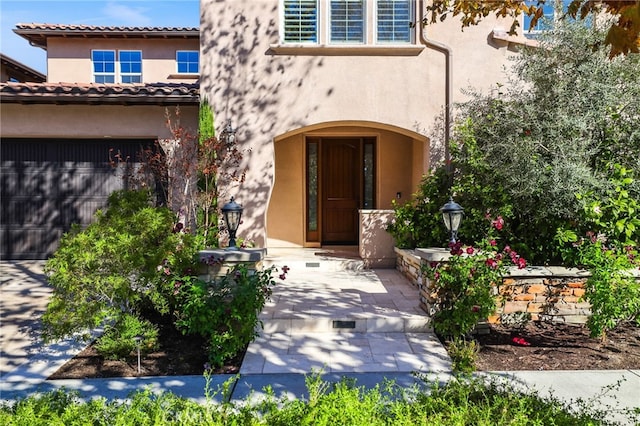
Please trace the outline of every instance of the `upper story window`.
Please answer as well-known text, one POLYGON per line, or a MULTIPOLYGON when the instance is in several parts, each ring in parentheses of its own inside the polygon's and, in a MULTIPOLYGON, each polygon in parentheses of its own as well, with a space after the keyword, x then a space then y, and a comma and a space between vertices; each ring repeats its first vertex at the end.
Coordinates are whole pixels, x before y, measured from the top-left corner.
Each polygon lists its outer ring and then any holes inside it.
POLYGON ((122 83, 142 83, 142 51, 127 51, 121 50, 119 52, 120 74, 120 79, 122 83))
POLYGON ((318 42, 318 5, 317 0, 284 0, 282 5, 283 13, 283 38, 285 42, 290 42, 303 43, 310 42, 314 43, 318 42))
POLYGON ((364 31, 365 27, 364 12, 364 0, 332 0, 330 6, 330 17, 331 39, 331 43, 364 43, 364 31))
POLYGON ((111 50, 92 50, 93 76, 93 81, 96 83, 115 83, 115 51, 111 50))
POLYGON ((371 44, 409 44, 413 42, 413 29, 411 25, 413 18, 414 0, 332 0, 328 1, 314 0, 281 0, 281 41, 285 44, 289 43, 302 44, 366 45, 371 44))
POLYGON ((396 42, 407 43, 411 42, 411 26, 412 18, 410 1, 402 0, 377 0, 377 41, 382 43, 387 42, 396 42))
POLYGON ((142 51, 132 51, 122 50, 118 52, 118 60, 116 61, 116 50, 92 50, 93 82, 102 84, 109 83, 142 83, 142 51))
POLYGON ((177 72, 181 74, 197 74, 199 71, 199 51, 176 51, 177 72))

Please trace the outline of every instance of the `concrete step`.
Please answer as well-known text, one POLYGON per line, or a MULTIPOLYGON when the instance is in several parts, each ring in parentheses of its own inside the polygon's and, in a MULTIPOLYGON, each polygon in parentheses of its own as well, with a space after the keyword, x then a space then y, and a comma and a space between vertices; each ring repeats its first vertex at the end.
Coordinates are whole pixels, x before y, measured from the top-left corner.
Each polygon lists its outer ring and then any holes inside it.
POLYGON ((356 272, 366 269, 364 263, 361 259, 332 259, 319 257, 315 258, 295 259, 288 259, 280 257, 274 257, 266 256, 262 263, 266 267, 275 266, 279 268, 286 266, 296 271, 317 272, 353 271, 356 272))
POLYGON ((377 317, 357 318, 353 316, 347 316, 336 318, 321 317, 309 318, 263 318, 265 333, 303 334, 308 333, 378 333, 385 332, 414 333, 433 332, 429 317, 417 315, 407 315, 403 317, 377 317))

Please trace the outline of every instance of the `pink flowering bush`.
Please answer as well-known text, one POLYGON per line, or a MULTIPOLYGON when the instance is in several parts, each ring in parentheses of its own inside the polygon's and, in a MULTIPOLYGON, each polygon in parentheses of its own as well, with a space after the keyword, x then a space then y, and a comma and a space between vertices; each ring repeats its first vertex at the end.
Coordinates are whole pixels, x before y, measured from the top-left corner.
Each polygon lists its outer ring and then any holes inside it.
POLYGON ((500 283, 509 266, 514 265, 521 269, 526 267, 526 260, 508 246, 500 248, 494 235, 504 227, 504 219, 499 216, 495 219, 488 218, 491 222, 490 230, 486 238, 472 246, 464 246, 459 242, 450 244, 451 257, 445 261, 430 263, 423 268, 423 272, 431 281, 431 294, 434 301, 432 314, 435 331, 446 338, 456 339, 464 336, 472 331, 477 323, 495 312, 496 304, 495 285, 500 283))

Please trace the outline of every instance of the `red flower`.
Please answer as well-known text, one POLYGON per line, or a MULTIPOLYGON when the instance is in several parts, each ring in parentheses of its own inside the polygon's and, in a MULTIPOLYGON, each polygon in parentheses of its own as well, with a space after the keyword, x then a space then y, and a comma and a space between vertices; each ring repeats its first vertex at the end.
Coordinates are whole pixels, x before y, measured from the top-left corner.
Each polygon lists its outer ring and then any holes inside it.
POLYGON ((474 307, 473 305, 471 309, 472 311, 472 312, 476 313, 480 311, 480 306, 476 305, 474 305, 474 307))
POLYGON ((497 269, 498 265, 497 261, 495 259, 491 258, 490 258, 485 261, 486 265, 490 267, 492 269, 497 269))
POLYGON ((474 252, 474 248, 470 246, 466 248, 466 253, 470 255, 472 255, 474 252))
POLYGON ((491 246, 496 246, 497 244, 497 243, 495 239, 491 239, 493 240, 489 240, 491 241, 489 242, 491 246))
POLYGON ((519 257, 516 262, 516 267, 517 265, 518 269, 524 269, 526 266, 526 260, 523 258, 519 257))
POLYGON ((521 346, 530 346, 531 344, 523 338, 521 337, 517 337, 517 336, 512 338, 512 342, 516 345, 521 346))

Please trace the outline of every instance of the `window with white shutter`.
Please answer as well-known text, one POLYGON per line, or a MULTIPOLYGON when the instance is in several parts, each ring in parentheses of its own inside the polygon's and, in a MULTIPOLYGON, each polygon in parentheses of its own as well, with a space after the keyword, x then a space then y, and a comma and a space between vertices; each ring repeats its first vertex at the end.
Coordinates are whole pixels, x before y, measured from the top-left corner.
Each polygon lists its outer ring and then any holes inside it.
POLYGON ((411 43, 411 37, 411 0, 377 0, 377 8, 376 12, 377 24, 377 42, 384 43, 411 43))
POLYGON ((283 0, 283 11, 284 15, 283 20, 284 27, 283 36, 283 41, 289 43, 318 43, 318 7, 317 0, 283 0))
POLYGON ((330 22, 331 34, 330 39, 332 43, 365 43, 364 33, 365 29, 364 14, 364 0, 332 0, 330 10, 330 22))
POLYGON ((415 25, 417 0, 279 0, 280 26, 279 44, 271 46, 272 52, 279 53, 304 52, 314 54, 314 50, 334 53, 350 51, 369 54, 374 51, 390 54, 390 52, 411 55, 420 53, 421 46, 416 45, 415 25))

